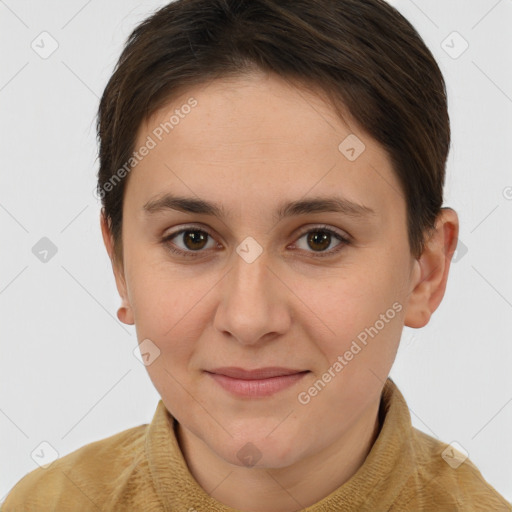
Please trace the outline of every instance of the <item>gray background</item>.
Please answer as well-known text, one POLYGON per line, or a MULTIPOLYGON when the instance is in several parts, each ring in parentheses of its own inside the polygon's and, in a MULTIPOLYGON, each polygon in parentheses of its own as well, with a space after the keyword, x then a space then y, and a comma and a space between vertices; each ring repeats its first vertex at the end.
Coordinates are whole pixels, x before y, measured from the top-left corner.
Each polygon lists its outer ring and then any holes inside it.
MULTIPOLYGON (((120 303, 99 227, 99 202, 93 194, 96 170, 95 114, 100 97, 126 39, 134 26, 166 1, 111 0, 26 2, 19 0, 0 1, 0 118, 1 152, 0 225, 2 241, 0 268, 1 347, 0 372, 0 501, 21 477, 37 467, 35 454, 50 458, 54 450, 61 456, 89 443, 151 420, 159 398, 143 366, 132 352, 137 346, 134 327, 121 324, 115 316, 120 303), (49 244, 40 238, 49 238, 58 252, 41 252, 49 244), (51 50, 52 39, 59 47, 45 59, 39 53, 51 50)), ((437 59, 447 82, 453 138, 448 164, 445 203, 457 210, 461 223, 459 244, 444 300, 428 325, 420 330, 406 328, 391 375, 406 398, 414 426, 443 441, 460 443, 487 480, 508 499, 512 501, 512 334, 512 176, 510 154, 512 131, 511 0, 398 0, 392 2, 417 29, 437 59)))

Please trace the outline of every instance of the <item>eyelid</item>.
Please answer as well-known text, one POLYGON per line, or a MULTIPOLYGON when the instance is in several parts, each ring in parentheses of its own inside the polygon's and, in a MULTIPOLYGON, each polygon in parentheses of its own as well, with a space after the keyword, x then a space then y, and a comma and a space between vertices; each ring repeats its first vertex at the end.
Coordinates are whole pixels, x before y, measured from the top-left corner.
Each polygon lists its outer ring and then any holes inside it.
POLYGON ((303 228, 296 236, 301 237, 308 232, 318 230, 318 231, 325 230, 333 233, 340 237, 348 242, 351 241, 351 237, 349 234, 329 225, 323 224, 311 224, 313 225, 308 225, 303 228))
POLYGON ((168 237, 174 236, 184 231, 191 230, 203 231, 209 234, 213 239, 213 236, 211 232, 208 228, 201 224, 196 223, 194 224, 188 224, 180 225, 179 229, 175 230, 163 235, 163 236, 167 238, 168 237))

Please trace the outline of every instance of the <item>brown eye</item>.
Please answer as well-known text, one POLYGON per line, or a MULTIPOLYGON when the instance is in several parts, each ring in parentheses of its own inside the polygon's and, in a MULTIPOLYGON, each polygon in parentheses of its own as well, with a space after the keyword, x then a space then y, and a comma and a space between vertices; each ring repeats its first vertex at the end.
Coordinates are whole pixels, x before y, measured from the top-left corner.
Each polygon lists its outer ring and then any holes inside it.
POLYGON ((193 228, 186 228, 170 234, 166 236, 162 239, 162 242, 167 249, 173 253, 185 256, 195 256, 195 253, 207 252, 202 249, 215 247, 214 239, 209 233, 204 230, 193 228), (210 237, 213 244, 209 247, 207 247, 208 242, 210 237), (181 242, 181 247, 178 242, 181 242))
POLYGON ((331 256, 343 249, 343 247, 350 244, 350 240, 333 230, 326 227, 317 227, 317 228, 306 231, 300 236, 298 240, 305 238, 305 243, 302 247, 298 242, 294 244, 300 249, 310 253, 315 257, 331 256), (333 249, 327 250, 331 245, 334 239, 340 241, 333 249))
POLYGON ((202 231, 196 230, 187 230, 180 233, 184 234, 182 239, 186 247, 191 250, 198 250, 203 249, 206 244, 206 242, 209 236, 208 233, 202 231))
POLYGON ((331 235, 323 231, 311 231, 307 238, 307 242, 309 246, 313 249, 317 249, 322 251, 328 248, 330 244, 331 240, 331 235))

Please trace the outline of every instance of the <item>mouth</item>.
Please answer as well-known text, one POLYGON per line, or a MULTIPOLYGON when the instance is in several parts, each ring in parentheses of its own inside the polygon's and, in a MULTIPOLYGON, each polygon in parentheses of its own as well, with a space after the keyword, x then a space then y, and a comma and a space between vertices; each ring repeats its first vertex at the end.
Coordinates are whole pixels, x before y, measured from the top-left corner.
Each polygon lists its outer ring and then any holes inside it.
POLYGON ((301 380, 309 371, 305 370, 276 367, 269 367, 250 370, 234 367, 227 367, 210 370, 204 372, 225 390, 236 396, 243 397, 264 397, 272 395, 289 387, 301 380))

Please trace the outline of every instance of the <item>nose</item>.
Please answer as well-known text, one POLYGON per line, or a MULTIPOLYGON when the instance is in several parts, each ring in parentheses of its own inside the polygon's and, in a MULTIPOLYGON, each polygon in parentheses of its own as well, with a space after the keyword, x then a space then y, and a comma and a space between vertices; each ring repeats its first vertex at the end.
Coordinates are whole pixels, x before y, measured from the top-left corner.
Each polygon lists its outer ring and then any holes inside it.
POLYGON ((230 335, 240 343, 246 345, 253 345, 273 339, 286 332, 290 327, 291 318, 290 311, 290 292, 280 277, 278 271, 271 269, 277 265, 270 264, 264 252, 251 263, 235 253, 233 265, 223 279, 219 289, 220 297, 214 320, 214 328, 226 335, 230 335))

